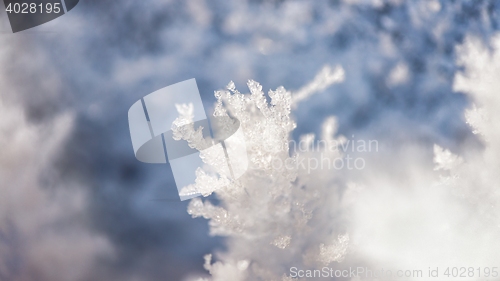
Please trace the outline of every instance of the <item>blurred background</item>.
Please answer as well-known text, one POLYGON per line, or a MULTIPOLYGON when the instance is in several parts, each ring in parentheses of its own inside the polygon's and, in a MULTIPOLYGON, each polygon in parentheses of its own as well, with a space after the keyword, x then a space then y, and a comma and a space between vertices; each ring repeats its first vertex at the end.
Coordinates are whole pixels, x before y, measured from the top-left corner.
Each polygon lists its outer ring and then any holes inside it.
POLYGON ((139 163, 134 157, 128 129, 127 111, 134 102, 157 89, 191 78, 196 79, 207 112, 213 111, 213 92, 234 81, 240 91, 245 92, 248 78, 260 82, 266 91, 282 85, 290 91, 297 90, 311 80, 326 65, 342 65, 346 74, 345 82, 330 87, 300 104, 293 113, 298 126, 292 138, 307 133, 318 133, 324 118, 335 114, 339 119, 339 133, 380 140, 383 147, 397 148, 419 143, 429 148, 423 158, 432 159, 432 145, 436 143, 456 153, 461 153, 464 146, 483 146, 464 121, 463 112, 472 102, 466 94, 452 91, 454 75, 462 70, 456 61, 456 48, 468 35, 477 38, 487 46, 499 26, 500 3, 496 1, 433 1, 371 0, 291 1, 269 0, 214 1, 196 0, 112 1, 83 0, 68 14, 40 26, 13 35, 3 8, 0 16, 0 280, 181 280, 191 275, 204 275, 203 254, 224 250, 224 237, 210 237, 205 219, 192 219, 186 212, 187 202, 180 202, 169 166, 139 163))

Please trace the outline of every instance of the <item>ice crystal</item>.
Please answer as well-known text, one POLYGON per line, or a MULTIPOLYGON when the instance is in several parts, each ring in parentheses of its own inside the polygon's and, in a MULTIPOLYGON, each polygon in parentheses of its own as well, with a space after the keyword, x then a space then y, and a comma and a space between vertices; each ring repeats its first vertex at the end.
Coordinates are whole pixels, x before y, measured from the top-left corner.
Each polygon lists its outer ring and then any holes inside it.
POLYGON ((284 249, 290 245, 291 240, 291 236, 278 236, 271 244, 281 249, 284 249))
POLYGON ((193 120, 194 117, 193 112, 193 104, 192 103, 188 104, 176 104, 176 108, 179 114, 179 117, 175 119, 172 124, 171 128, 173 132, 173 140, 179 140, 183 139, 188 141, 188 145, 192 148, 196 148, 201 150, 211 145, 206 143, 211 141, 206 139, 205 139, 202 131, 204 127, 198 127, 195 131, 193 120))
POLYGON ((488 129, 488 113, 487 113, 485 108, 479 108, 475 105, 473 105, 472 109, 466 111, 465 116, 466 119, 468 124, 473 128, 473 133, 476 134, 482 134, 484 138, 484 134, 488 129))
POLYGON ((458 165, 462 163, 463 161, 461 158, 453 154, 448 150, 444 149, 438 145, 434 145, 434 162, 436 165, 435 170, 450 170, 454 168, 458 165))
MULTIPOLYGON (((283 87, 268 91, 269 103, 260 83, 252 80, 248 81, 249 94, 241 94, 231 81, 224 90, 215 91, 216 101, 213 118, 226 118, 217 129, 224 131, 224 126, 232 127, 236 121, 245 134, 241 141, 246 144, 249 167, 245 174, 236 180, 219 171, 214 173, 204 168, 197 170, 196 184, 184 188, 183 192, 201 192, 205 197, 215 193, 220 203, 216 206, 211 201, 198 198, 191 199, 187 212, 194 217, 203 217, 209 220, 211 234, 228 236, 230 254, 218 257, 219 261, 211 264, 211 256, 207 256, 205 266, 212 276, 212 280, 287 280, 280 268, 300 264, 321 264, 325 262, 340 262, 346 253, 348 239, 331 239, 340 234, 337 223, 321 224, 321 221, 328 220, 338 211, 333 207, 339 200, 337 192, 330 192, 341 187, 331 181, 337 176, 335 171, 308 171, 299 164, 309 158, 318 156, 312 144, 317 137, 311 134, 303 136, 305 147, 298 152, 290 149, 289 144, 291 133, 296 126, 291 116, 292 104, 297 103, 311 94, 342 80, 343 72, 340 66, 333 70, 327 66, 313 81, 293 96, 283 87), (276 163, 288 163, 283 166, 276 163), (313 178, 315 184, 309 184, 313 178)), ((199 129, 189 125, 189 106, 179 106, 180 117, 172 127, 177 138, 186 140, 194 147, 203 142, 199 129)), ((342 143, 341 139, 336 137, 336 118, 328 118, 324 124, 321 137, 327 142, 342 143)), ((203 162, 219 168, 223 153, 201 151, 203 162)), ((338 150, 334 151, 325 151, 326 157, 337 157, 341 155, 338 150)))
MULTIPOLYGON (((472 129, 473 133, 478 134, 485 143, 485 149, 482 153, 474 154, 465 161, 461 158, 441 149, 437 151, 436 157, 441 159, 436 168, 445 167, 450 171, 450 175, 443 177, 441 181, 445 184, 452 185, 457 194, 475 210, 475 214, 482 215, 477 219, 485 226, 491 225, 500 226, 500 218, 498 214, 500 206, 500 197, 498 179, 498 171, 500 167, 500 133, 496 127, 500 122, 500 115, 498 111, 500 100, 496 92, 499 84, 497 79, 499 69, 500 55, 497 51, 492 57, 484 48, 481 43, 473 38, 468 38, 460 48, 461 52, 461 61, 466 67, 468 73, 456 75, 455 89, 469 92, 474 98, 475 103, 470 110, 465 111, 465 119, 472 129)), ((496 227, 489 236, 500 236, 500 232, 496 227)), ((500 37, 493 42, 496 48, 500 47, 500 37)))
POLYGON ((249 264, 249 260, 242 260, 234 261, 226 263, 217 262, 211 265, 212 256, 213 255, 209 254, 204 257, 205 261, 204 268, 217 280, 226 281, 239 280, 243 280, 247 275, 246 269, 248 268, 249 264))
POLYGON ((345 77, 345 72, 341 66, 337 66, 333 69, 329 66, 325 66, 316 76, 313 81, 308 84, 296 92, 294 96, 292 102, 295 107, 299 102, 308 98, 308 97, 316 92, 321 91, 325 89, 329 86, 333 84, 338 83, 343 81, 345 77))
POLYGON ((349 234, 339 235, 337 240, 332 244, 327 246, 324 244, 320 244, 320 249, 319 260, 326 265, 327 265, 334 261, 341 262, 344 258, 347 252, 349 244, 349 234))

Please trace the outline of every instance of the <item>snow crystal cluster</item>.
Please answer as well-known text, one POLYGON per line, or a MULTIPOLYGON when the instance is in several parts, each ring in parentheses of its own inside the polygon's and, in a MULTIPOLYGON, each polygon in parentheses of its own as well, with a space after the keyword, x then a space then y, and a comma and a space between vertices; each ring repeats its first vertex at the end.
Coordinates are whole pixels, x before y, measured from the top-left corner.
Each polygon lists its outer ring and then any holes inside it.
MULTIPOLYGON (((248 81, 249 94, 241 94, 231 81, 225 90, 215 92, 217 100, 214 116, 238 120, 243 131, 248 155, 249 169, 240 179, 233 180, 221 173, 211 173, 210 169, 198 169, 196 185, 186 187, 190 192, 194 189, 206 196, 215 193, 220 202, 217 206, 209 200, 195 198, 190 201, 188 212, 194 217, 203 217, 210 220, 211 234, 227 236, 231 254, 218 256, 219 261, 212 263, 212 255, 207 255, 205 267, 216 280, 254 280, 261 278, 268 280, 282 280, 288 267, 300 265, 315 267, 341 261, 348 251, 349 237, 342 228, 336 206, 339 201, 339 186, 334 181, 336 173, 312 170, 307 172, 295 163, 305 157, 312 157, 319 152, 305 150, 300 153, 291 153, 289 149, 291 134, 296 125, 291 116, 292 103, 305 99, 313 93, 343 80, 344 73, 341 67, 325 67, 310 84, 293 94, 282 87, 268 91, 269 103, 260 84, 252 80, 248 81), (288 165, 272 165, 277 160, 288 165), (312 178, 316 184, 307 184, 312 178)), ((174 137, 187 140, 192 147, 199 147, 204 141, 200 128, 181 126, 190 122, 189 106, 179 106, 180 117, 173 123, 174 137)), ((199 156, 216 171, 225 164, 221 159, 223 153, 206 154, 202 149, 199 156)), ((334 140, 336 121, 331 118, 325 122, 322 136, 327 140, 334 140)), ((341 151, 327 151, 329 157, 340 157, 341 151)), ((337 145, 343 141, 335 139, 337 145)))

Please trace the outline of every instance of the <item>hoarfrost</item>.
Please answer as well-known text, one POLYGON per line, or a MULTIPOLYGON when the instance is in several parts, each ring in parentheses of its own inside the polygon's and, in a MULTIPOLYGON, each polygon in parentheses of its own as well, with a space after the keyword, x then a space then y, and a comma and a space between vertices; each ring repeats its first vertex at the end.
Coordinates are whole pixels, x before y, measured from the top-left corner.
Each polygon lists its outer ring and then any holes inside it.
POLYGON ((327 265, 334 261, 341 262, 344 258, 346 256, 349 244, 349 234, 339 235, 337 240, 332 244, 327 246, 324 244, 320 244, 320 248, 319 261, 327 265))
POLYGON ((291 240, 291 236, 281 236, 281 235, 277 237, 271 244, 281 249, 283 249, 287 248, 290 244, 291 240))
POLYGON ((309 83, 296 92, 293 97, 292 102, 294 107, 296 107, 298 103, 306 99, 313 94, 317 92, 321 91, 325 89, 331 85, 338 83, 343 82, 345 78, 345 74, 344 70, 341 66, 337 66, 333 69, 329 66, 325 66, 316 76, 313 81, 309 83))
MULTIPOLYGON (((205 186, 204 195, 215 194, 219 200, 217 207, 209 200, 193 198, 187 211, 194 217, 203 217, 210 220, 211 235, 227 235, 227 252, 217 254, 217 261, 212 264, 212 256, 207 256, 205 267, 211 275, 211 281, 230 280, 295 280, 286 274, 291 267, 316 269, 326 266, 334 267, 339 263, 357 266, 353 261, 363 260, 373 264, 409 268, 427 265, 444 266, 443 262, 477 265, 500 261, 500 256, 496 251, 482 245, 493 245, 500 236, 498 173, 500 166, 500 134, 491 128, 500 123, 500 99, 495 93, 498 70, 494 63, 475 57, 488 52, 473 52, 482 45, 468 38, 463 46, 462 59, 466 69, 476 75, 456 75, 455 89, 465 91, 473 96, 476 105, 463 116, 485 143, 485 151, 472 151, 469 157, 463 157, 437 145, 434 146, 434 166, 417 164, 409 168, 411 177, 404 180, 404 188, 399 179, 364 171, 355 184, 337 170, 306 170, 298 164, 309 158, 319 158, 313 143, 323 141, 325 147, 339 146, 349 140, 337 134, 338 122, 333 116, 324 120, 321 135, 308 134, 301 136, 300 153, 289 148, 290 134, 296 126, 290 115, 294 103, 308 96, 314 90, 301 90, 294 96, 282 87, 268 93, 268 101, 260 84, 252 80, 248 82, 249 94, 241 94, 231 82, 224 90, 216 92, 215 116, 230 116, 239 120, 244 132, 250 166, 246 174, 237 180, 221 178, 214 180, 200 169, 196 185, 205 186), (276 162, 290 165, 275 165, 276 162)), ((321 89, 330 79, 315 79, 306 89, 321 89), (316 82, 324 85, 309 86, 316 82)), ((323 156, 333 158, 342 156, 341 149, 325 149, 323 156)), ((491 60, 500 63, 500 55, 496 54, 491 60)), ((182 136, 195 139, 195 134, 190 132, 182 136)))
MULTIPOLYGON (((215 91, 216 103, 214 113, 215 117, 230 117, 238 120, 243 131, 248 154, 249 168, 244 175, 236 180, 226 177, 221 173, 211 174, 203 169, 198 169, 195 185, 183 188, 185 192, 201 192, 204 197, 214 193, 221 202, 216 206, 210 201, 199 198, 192 199, 188 207, 188 213, 194 217, 202 217, 209 220, 211 235, 222 235, 227 236, 231 254, 218 256, 219 261, 211 263, 212 256, 206 256, 205 267, 212 276, 212 280, 255 280, 260 277, 266 280, 288 280, 283 274, 283 267, 299 264, 315 264, 320 265, 325 262, 340 262, 346 253, 349 242, 348 235, 340 232, 337 222, 333 218, 337 212, 336 204, 339 200, 338 190, 342 187, 334 182, 337 172, 306 171, 299 163, 311 157, 318 157, 312 143, 317 136, 309 134, 301 138, 310 140, 299 153, 290 150, 289 144, 291 133, 296 126, 291 114, 293 100, 292 94, 283 87, 268 91, 269 103, 261 85, 257 81, 249 80, 247 85, 250 93, 243 94, 236 90, 234 83, 230 82, 225 90, 215 91), (331 220, 331 224, 320 224, 326 220, 331 220), (316 185, 309 184, 313 178, 316 185), (276 166, 277 162, 287 164, 276 166), (339 237, 332 242, 331 237, 339 237)), ((336 67, 334 71, 327 67, 309 84, 298 92, 297 102, 315 92, 341 81, 343 77, 342 67, 336 67)), ((189 106, 181 106, 179 121, 172 127, 178 137, 186 140, 195 147, 201 141, 195 128, 186 125, 189 120, 189 106)), ((342 143, 341 138, 335 138, 337 126, 336 120, 333 116, 325 121, 321 137, 327 142, 342 143)), ((218 155, 205 153, 202 158, 205 163, 210 164, 216 163, 218 155)), ((341 156, 339 150, 325 152, 329 158, 341 156)))

